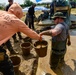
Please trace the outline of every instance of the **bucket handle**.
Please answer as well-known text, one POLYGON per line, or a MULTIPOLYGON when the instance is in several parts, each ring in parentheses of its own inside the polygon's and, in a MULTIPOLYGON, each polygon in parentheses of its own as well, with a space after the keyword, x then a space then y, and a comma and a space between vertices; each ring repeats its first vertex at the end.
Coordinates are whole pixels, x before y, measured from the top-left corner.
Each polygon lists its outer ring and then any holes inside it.
POLYGON ((30 43, 33 48, 35 48, 33 44, 30 43))

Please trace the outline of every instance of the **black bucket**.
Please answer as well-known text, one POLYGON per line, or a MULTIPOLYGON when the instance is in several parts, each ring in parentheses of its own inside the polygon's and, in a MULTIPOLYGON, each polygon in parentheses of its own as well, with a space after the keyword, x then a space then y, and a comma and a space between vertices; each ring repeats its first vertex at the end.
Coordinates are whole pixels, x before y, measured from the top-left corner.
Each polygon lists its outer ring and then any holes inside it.
POLYGON ((35 50, 39 57, 45 57, 47 54, 47 50, 48 42, 43 40, 44 41, 36 41, 34 45, 35 50))
POLYGON ((26 56, 30 54, 31 46, 30 42, 23 42, 25 43, 21 43, 20 47, 21 47, 23 54, 26 56))

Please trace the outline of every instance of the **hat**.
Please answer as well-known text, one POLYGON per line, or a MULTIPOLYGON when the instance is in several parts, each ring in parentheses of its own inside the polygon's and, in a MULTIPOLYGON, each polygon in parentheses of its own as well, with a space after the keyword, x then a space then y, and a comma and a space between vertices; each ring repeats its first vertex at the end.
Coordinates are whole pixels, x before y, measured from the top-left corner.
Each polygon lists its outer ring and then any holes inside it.
POLYGON ((8 0, 8 2, 13 2, 13 0, 8 0))
POLYGON ((57 12, 52 16, 54 17, 50 17, 53 19, 58 18, 66 18, 63 14, 62 12, 57 12))

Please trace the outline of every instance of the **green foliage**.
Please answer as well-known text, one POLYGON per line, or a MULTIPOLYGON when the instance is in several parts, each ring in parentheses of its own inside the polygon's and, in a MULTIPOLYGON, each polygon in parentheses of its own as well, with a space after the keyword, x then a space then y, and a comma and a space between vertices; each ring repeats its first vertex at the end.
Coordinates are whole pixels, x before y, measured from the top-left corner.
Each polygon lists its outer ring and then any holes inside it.
POLYGON ((5 6, 5 4, 1 4, 0 2, 0 10, 4 10, 5 6))
POLYGON ((24 6, 30 6, 34 3, 32 1, 28 0, 24 0, 24 6))
POLYGON ((0 5, 0 10, 2 10, 3 9, 0 5))

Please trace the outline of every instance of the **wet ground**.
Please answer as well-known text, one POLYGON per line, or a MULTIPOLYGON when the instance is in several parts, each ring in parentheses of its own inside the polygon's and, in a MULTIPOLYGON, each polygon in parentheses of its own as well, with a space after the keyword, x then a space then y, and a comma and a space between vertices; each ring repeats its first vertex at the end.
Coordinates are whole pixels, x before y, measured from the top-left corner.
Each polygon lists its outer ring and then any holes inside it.
MULTIPOLYGON (((23 43, 23 40, 19 40, 19 42, 14 44, 12 39, 11 39, 13 47, 15 51, 19 52, 20 53, 16 55, 19 56, 21 60, 21 62, 19 66, 18 73, 17 71, 16 75, 76 75, 76 30, 74 29, 72 30, 70 30, 71 42, 71 46, 67 46, 67 51, 65 57, 65 62, 64 66, 60 69, 61 68, 57 69, 54 73, 54 71, 50 69, 49 60, 50 62, 50 49, 51 51, 50 47, 51 49, 51 44, 50 37, 44 36, 46 41, 48 42, 48 45, 47 56, 42 58, 38 58, 34 48, 32 48, 29 55, 27 56, 23 55, 22 50, 20 46, 21 43, 23 43)), ((32 40, 33 44, 36 40, 32 40)), ((23 38, 25 37, 24 34, 22 34, 23 38)), ((37 28, 41 28, 39 27, 41 26, 37 27, 37 28)), ((9 55, 9 52, 8 53, 9 55)))
MULTIPOLYGON (((22 50, 20 47, 20 45, 23 41, 24 40, 19 40, 19 42, 18 43, 14 43, 11 37, 11 40, 12 44, 15 51, 19 52, 20 53, 16 55, 19 56, 21 60, 21 62, 19 66, 18 73, 15 74, 18 75, 76 75, 76 30, 74 29, 75 30, 70 30, 71 42, 71 46, 67 46, 67 52, 65 56, 65 62, 64 66, 60 69, 61 68, 57 69, 54 73, 54 71, 50 69, 49 62, 50 56, 50 52, 51 48, 50 50, 51 46, 50 48, 51 44, 51 41, 49 41, 50 39, 50 37, 46 37, 44 38, 48 41, 49 45, 48 43, 48 49, 47 53, 48 53, 46 57, 42 58, 38 58, 34 48, 32 48, 29 55, 27 56, 23 55, 22 50), (37 72, 36 70, 37 68, 37 72)), ((43 26, 36 26, 36 29, 39 29, 43 26)), ((10 55, 9 51, 7 49, 8 55, 10 55)), ((25 37, 24 34, 22 34, 23 38, 25 37)), ((40 14, 38 11, 37 14, 40 14)), ((33 42, 36 40, 32 40, 33 42)))
MULTIPOLYGON (((49 61, 50 57, 50 51, 51 53, 50 45, 51 47, 50 43, 52 43, 48 40, 49 38, 48 36, 47 40, 49 44, 48 47, 47 56, 43 58, 39 58, 37 71, 36 75, 76 75, 76 30, 70 30, 71 42, 71 46, 67 46, 67 51, 65 57, 65 64, 61 67, 56 70, 51 70, 50 67, 49 63, 50 59, 49 61)), ((60 64, 60 66, 61 66, 61 65, 60 64)))

